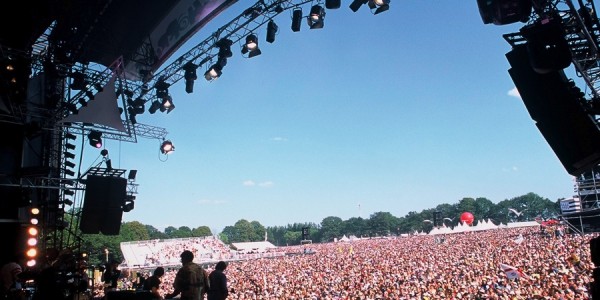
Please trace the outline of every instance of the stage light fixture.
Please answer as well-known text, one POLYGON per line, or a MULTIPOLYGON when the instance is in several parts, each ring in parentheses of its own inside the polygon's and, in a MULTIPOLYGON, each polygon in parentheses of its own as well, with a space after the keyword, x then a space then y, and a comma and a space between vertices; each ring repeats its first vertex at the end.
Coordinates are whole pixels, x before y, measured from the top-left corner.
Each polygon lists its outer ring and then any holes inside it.
POLYGON ((29 227, 27 231, 29 235, 33 237, 38 235, 38 230, 37 228, 32 226, 33 227, 29 227))
POLYGON ((75 192, 69 189, 65 189, 64 192, 65 195, 72 196, 76 193, 75 192))
POLYGON ((69 152, 65 152, 64 155, 65 158, 68 159, 73 159, 75 158, 75 154, 69 152))
POLYGON ((169 94, 168 91, 169 86, 170 88, 170 84, 166 83, 163 79, 160 79, 155 85, 156 92, 156 96, 160 98, 162 98, 169 94))
POLYGON ((70 88, 73 90, 83 90, 87 88, 87 86, 84 74, 78 71, 76 71, 71 74, 72 83, 71 81, 70 88))
POLYGON ((137 198, 133 195, 127 195, 122 208, 123 208, 123 212, 129 212, 134 209, 135 205, 135 198, 137 198))
POLYGON ((67 139, 73 140, 76 139, 76 135, 75 135, 71 133, 66 133, 65 136, 66 140, 67 139))
POLYGON ((66 148, 70 150, 74 150, 75 149, 75 145, 74 145, 70 143, 66 143, 65 146, 66 148))
POLYGON ((496 25, 504 25, 519 22, 526 22, 528 21, 533 8, 532 1, 528 0, 477 0, 477 4, 479 9, 480 15, 484 24, 488 24, 492 23, 496 25))
POLYGON ((198 66, 190 62, 188 62, 183 66, 183 70, 185 71, 184 77, 185 81, 185 89, 186 93, 193 93, 194 83, 194 82, 197 78, 197 75, 196 70, 198 66))
POLYGON ((389 6, 390 0, 368 0, 368 4, 372 12, 376 15, 382 12, 389 10, 389 6))
POLYGON ((70 176, 71 176, 71 177, 75 175, 75 172, 71 170, 67 169, 63 169, 63 173, 64 171, 65 175, 70 176))
POLYGON ((128 176, 128 180, 131 181, 135 181, 137 173, 137 170, 133 170, 133 169, 129 171, 128 176))
POLYGON ((171 96, 170 95, 166 95, 168 96, 164 97, 160 108, 161 112, 167 112, 167 114, 171 112, 175 107, 171 96))
POLYGON ((151 105, 148 111, 150 114, 154 114, 161 106, 161 104, 158 100, 154 100, 151 105))
POLYGON ((68 206, 72 206, 73 205, 73 201, 69 199, 65 199, 60 203, 68 206))
POLYGON ((256 35, 252 34, 251 34, 246 37, 246 42, 242 48, 241 53, 244 54, 248 54, 248 58, 251 58, 257 56, 261 54, 261 50, 258 46, 258 39, 256 35))
POLYGON ((349 8, 354 12, 358 11, 358 10, 360 7, 368 2, 368 0, 352 0, 354 1, 350 4, 349 8))
POLYGON ((227 62, 226 58, 220 58, 217 62, 217 63, 212 66, 206 71, 204 75, 206 80, 210 81, 214 80, 218 78, 222 75, 222 70, 224 66, 225 66, 227 62))
POLYGON ((219 48, 218 57, 221 58, 228 58, 233 56, 233 54, 230 47, 234 43, 229 39, 223 38, 218 41, 214 44, 219 48))
POLYGON ((71 168, 75 167, 75 163, 69 161, 65 161, 65 166, 69 168, 71 168))
POLYGON ((336 9, 340 8, 341 4, 341 0, 326 0, 325 3, 325 7, 328 9, 336 9))
POLYGON ((162 154, 169 154, 171 153, 176 149, 170 140, 166 140, 162 142, 160 149, 162 154))
POLYGON ((83 107, 87 106, 87 102, 83 97, 79 97, 81 98, 78 98, 78 103, 83 107))
POLYGON ((107 157, 109 153, 107 149, 102 149, 100 153, 102 155, 100 156, 107 157))
POLYGON ((293 32, 297 32, 300 31, 301 28, 302 10, 300 7, 298 7, 294 9, 292 13, 292 21, 291 28, 293 32))
POLYGON ((135 114, 143 114, 145 111, 145 100, 141 98, 138 97, 137 99, 133 101, 132 106, 134 110, 135 114))
POLYGON ((315 5, 311 7, 310 14, 307 18, 308 26, 312 29, 319 29, 323 28, 324 24, 325 11, 322 6, 318 5, 315 5))
POLYGON ((95 89, 99 92, 102 92, 103 90, 103 86, 99 83, 95 83, 94 85, 95 89))
POLYGON ((32 237, 33 238, 29 238, 27 241, 27 244, 30 246, 36 246, 37 244, 37 239, 32 237))
POLYGON ((276 35, 278 31, 278 25, 272 20, 270 20, 267 25, 267 30, 266 41, 270 43, 273 43, 275 40, 276 35))
POLYGON ((101 138, 102 134, 101 132, 94 130, 93 130, 88 134, 89 144, 92 146, 96 148, 101 148, 103 143, 101 138))

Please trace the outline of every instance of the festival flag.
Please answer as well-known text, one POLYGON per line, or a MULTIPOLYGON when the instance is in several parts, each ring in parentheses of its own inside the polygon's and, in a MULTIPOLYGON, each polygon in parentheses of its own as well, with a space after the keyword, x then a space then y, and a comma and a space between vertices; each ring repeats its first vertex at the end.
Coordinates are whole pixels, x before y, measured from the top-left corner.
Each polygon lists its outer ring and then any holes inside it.
POLYGON ((521 244, 524 240, 524 238, 522 234, 521 234, 513 241, 517 244, 521 244))
POLYGON ((504 271, 508 279, 512 279, 523 278, 528 279, 530 278, 519 269, 515 267, 505 264, 500 264, 500 268, 504 271))

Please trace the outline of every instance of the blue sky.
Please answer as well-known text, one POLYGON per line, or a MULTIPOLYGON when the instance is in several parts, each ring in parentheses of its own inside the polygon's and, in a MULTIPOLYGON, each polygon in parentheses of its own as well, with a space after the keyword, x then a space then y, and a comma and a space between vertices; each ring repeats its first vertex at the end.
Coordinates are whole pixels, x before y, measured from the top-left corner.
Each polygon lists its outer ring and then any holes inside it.
MULTIPOLYGON (((160 141, 141 138, 138 143, 104 141, 115 167, 138 170, 138 192, 135 209, 123 215, 123 221, 138 221, 163 229, 167 226, 208 226, 218 231, 242 218, 271 226, 300 222, 319 222, 328 216, 368 218, 373 212, 386 211, 398 216, 448 203, 455 203, 464 197, 485 197, 495 202, 533 192, 552 200, 573 195, 573 181, 535 126, 520 99, 510 93, 515 87, 507 71, 509 67, 504 54, 511 49, 501 35, 518 30, 523 24, 502 26, 484 25, 480 17, 476 1, 453 0, 437 1, 408 0, 391 2, 389 11, 373 16, 365 5, 356 14, 348 8, 350 1, 343 1, 341 9, 327 11, 324 29, 310 30, 304 21, 300 32, 291 32, 291 12, 284 12, 276 18, 280 30, 273 45, 265 42, 266 28, 257 31, 262 55, 249 59, 241 56, 240 45, 232 45, 233 55, 217 81, 196 80, 194 94, 185 94, 183 80, 170 88, 176 107, 171 113, 138 116, 138 122, 166 128, 177 150, 166 158, 158 152, 160 141)), ((253 2, 239 1, 201 30, 171 58, 176 58, 239 14, 253 2)), ((86 158, 95 158, 97 149, 86 148, 86 158)))

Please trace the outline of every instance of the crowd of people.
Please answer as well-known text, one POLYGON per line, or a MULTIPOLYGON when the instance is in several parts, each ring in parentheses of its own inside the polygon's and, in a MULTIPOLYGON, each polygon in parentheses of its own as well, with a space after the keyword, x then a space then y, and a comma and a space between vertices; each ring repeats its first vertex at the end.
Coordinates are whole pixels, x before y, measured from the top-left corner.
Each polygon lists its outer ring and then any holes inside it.
MULTIPOLYGON (((284 299, 289 300, 312 299, 490 299, 589 299, 594 265, 591 261, 589 241, 597 234, 564 234, 559 230, 536 227, 528 227, 453 234, 442 236, 414 236, 405 238, 367 239, 344 242, 287 247, 280 249, 295 255, 251 260, 230 261, 225 273, 228 279, 228 299, 284 299), (514 267, 510 274, 501 265, 514 267), (311 251, 301 251, 309 247, 311 251)), ((178 269, 172 268, 165 270, 158 293, 164 297, 173 295, 178 269)), ((215 270, 215 265, 203 265, 208 275, 215 270)))
MULTIPOLYGON (((154 275, 161 274, 148 289, 158 298, 167 298, 185 295, 187 284, 181 285, 181 273, 202 274, 209 283, 203 282, 198 289, 203 295, 218 285, 221 292, 225 291, 227 299, 343 300, 366 299, 507 299, 514 300, 545 299, 591 299, 594 265, 591 260, 590 240, 598 234, 587 234, 583 235, 545 227, 527 227, 502 229, 437 236, 419 236, 356 240, 349 242, 342 242, 286 247, 279 249, 290 254, 280 257, 228 261, 225 266, 218 264, 201 264, 200 270, 189 260, 195 256, 189 250, 180 254, 180 265, 176 267, 155 268, 154 275), (224 275, 210 280, 211 273, 224 275)), ((128 290, 143 289, 143 283, 153 272, 149 268, 146 275, 125 270, 118 279, 117 290, 128 290)), ((106 285, 99 284, 94 289, 93 298, 103 298, 106 285)))

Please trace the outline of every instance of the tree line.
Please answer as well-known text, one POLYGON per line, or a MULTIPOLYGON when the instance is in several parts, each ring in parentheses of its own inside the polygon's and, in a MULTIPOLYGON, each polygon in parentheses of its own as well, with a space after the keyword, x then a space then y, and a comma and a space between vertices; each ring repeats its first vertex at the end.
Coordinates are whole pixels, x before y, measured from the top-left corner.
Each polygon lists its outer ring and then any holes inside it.
MULTIPOLYGON (((452 227, 459 222, 460 215, 464 212, 470 212, 475 216, 475 220, 490 220, 495 224, 519 221, 529 221, 538 218, 546 219, 556 217, 560 210, 559 200, 553 201, 532 193, 494 203, 486 198, 464 198, 453 204, 443 204, 418 212, 412 211, 404 216, 398 217, 389 212, 375 212, 367 218, 355 217, 344 220, 336 216, 325 217, 319 224, 309 222, 289 224, 282 226, 265 227, 259 221, 238 220, 235 224, 225 227, 221 233, 213 233, 208 226, 204 225, 194 228, 183 226, 177 228, 170 226, 161 231, 155 227, 135 221, 122 223, 118 236, 108 236, 97 234, 81 234, 82 240, 80 246, 81 251, 87 253, 90 264, 99 265, 108 260, 122 261, 123 257, 120 248, 120 242, 210 236, 217 234, 221 240, 227 244, 239 242, 253 242, 266 240, 277 246, 298 245, 305 238, 315 243, 332 241, 343 236, 371 237, 397 235, 432 231, 434 224, 423 220, 433 220, 436 212, 446 226, 452 227), (307 234, 303 237, 303 230, 307 234)), ((78 229, 69 228, 72 233, 78 229)))

